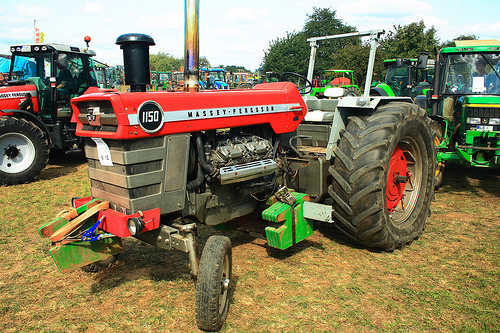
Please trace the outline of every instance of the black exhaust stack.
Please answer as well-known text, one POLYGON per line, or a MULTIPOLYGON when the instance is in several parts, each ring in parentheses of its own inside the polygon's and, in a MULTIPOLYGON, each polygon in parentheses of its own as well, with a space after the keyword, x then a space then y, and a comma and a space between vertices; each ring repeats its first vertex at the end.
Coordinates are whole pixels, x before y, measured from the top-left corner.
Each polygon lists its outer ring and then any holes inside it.
POLYGON ((150 35, 131 33, 122 35, 117 38, 116 43, 123 50, 124 66, 125 84, 130 86, 130 92, 146 92, 146 86, 150 84, 149 50, 149 46, 156 45, 153 39, 150 35))

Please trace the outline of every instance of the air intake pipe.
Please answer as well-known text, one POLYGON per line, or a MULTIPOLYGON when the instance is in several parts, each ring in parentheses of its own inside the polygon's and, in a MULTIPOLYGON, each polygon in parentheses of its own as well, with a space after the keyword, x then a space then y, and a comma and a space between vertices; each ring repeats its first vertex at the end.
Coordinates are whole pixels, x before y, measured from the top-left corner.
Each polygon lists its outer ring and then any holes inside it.
POLYGON ((130 92, 146 92, 146 86, 150 84, 149 50, 149 46, 156 45, 153 39, 150 35, 131 33, 122 35, 117 38, 116 43, 123 51, 125 82, 126 85, 130 85, 130 92))

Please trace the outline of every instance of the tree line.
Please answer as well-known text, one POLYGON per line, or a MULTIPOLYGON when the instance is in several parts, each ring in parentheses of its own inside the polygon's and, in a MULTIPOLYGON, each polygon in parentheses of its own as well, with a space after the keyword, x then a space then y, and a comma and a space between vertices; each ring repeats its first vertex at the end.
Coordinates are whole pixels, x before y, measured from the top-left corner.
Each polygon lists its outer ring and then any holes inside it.
MULTIPOLYGON (((308 15, 303 30, 289 33, 284 37, 271 41, 268 49, 265 53, 262 65, 262 72, 280 72, 291 71, 303 75, 307 75, 310 46, 307 42, 308 38, 358 32, 357 28, 343 23, 341 19, 337 18, 337 12, 328 8, 319 8, 313 7, 313 13, 308 15)), ((426 51, 434 55, 439 48, 454 45, 452 41, 439 42, 437 31, 434 27, 427 29, 423 20, 403 26, 399 25, 393 27, 395 31, 389 31, 380 38, 375 60, 374 73, 381 73, 383 69, 383 60, 400 57, 405 58, 417 58, 420 53, 426 51)), ((314 76, 320 75, 322 70, 329 69, 347 69, 354 70, 355 79, 359 86, 364 86, 365 74, 369 56, 370 45, 368 40, 363 41, 359 36, 354 38, 320 41, 317 53, 314 76)), ((453 40, 462 40, 479 39, 475 35, 461 35, 453 40)))
MULTIPOLYGON (((299 31, 287 32, 286 36, 270 41, 268 49, 264 53, 264 57, 260 69, 261 74, 268 72, 293 72, 306 76, 308 68, 308 61, 310 54, 310 47, 307 38, 349 33, 358 31, 356 27, 345 24, 338 18, 335 9, 313 7, 313 14, 308 14, 303 29, 299 31)), ((382 35, 377 49, 374 72, 380 74, 383 70, 383 60, 400 57, 405 58, 416 58, 423 51, 433 54, 440 48, 453 45, 452 40, 441 43, 436 35, 437 31, 433 26, 427 30, 423 20, 403 26, 399 25, 394 26, 394 30, 382 35)), ((359 86, 364 85, 365 73, 368 62, 370 46, 369 41, 356 37, 351 38, 320 41, 317 53, 314 75, 320 75, 322 70, 329 69, 349 69, 354 70, 355 80, 359 86)), ((183 59, 159 51, 158 55, 150 55, 150 68, 154 71, 165 71, 178 70, 183 64, 183 59)), ((247 71, 244 67, 235 65, 227 66, 220 65, 228 71, 247 71)), ((211 68, 210 63, 206 57, 200 57, 200 67, 211 68)), ((478 39, 476 35, 461 35, 454 40, 463 40, 478 39)))

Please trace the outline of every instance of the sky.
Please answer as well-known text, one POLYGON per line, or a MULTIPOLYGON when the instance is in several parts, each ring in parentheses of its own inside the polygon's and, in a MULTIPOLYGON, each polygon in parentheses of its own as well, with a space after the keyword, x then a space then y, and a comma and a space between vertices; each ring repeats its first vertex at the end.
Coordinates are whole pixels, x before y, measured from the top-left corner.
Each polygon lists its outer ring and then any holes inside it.
MULTIPOLYGON (((500 39, 500 0, 433 0, 354 0, 350 1, 314 0, 200 0, 199 35, 200 55, 207 57, 212 66, 225 65, 243 66, 252 72, 260 66, 271 41, 284 37, 289 32, 302 30, 309 14, 314 13, 314 8, 330 8, 344 24, 356 27, 360 31, 379 29, 395 31, 394 26, 402 26, 423 20, 427 29, 434 27, 441 42, 451 40, 461 35, 475 35, 483 39, 500 39)), ((34 42, 34 25, 44 33, 45 42, 65 44, 72 46, 85 47, 84 36, 91 36, 90 48, 97 52, 95 59, 111 66, 123 64, 123 52, 115 42, 120 35, 128 33, 142 33, 151 36, 157 44, 150 47, 150 54, 167 53, 181 59, 184 47, 184 0, 147 1, 111 0, 101 1, 69 0, 65 1, 55 0, 42 2, 38 0, 1 0, 0 5, 0 54, 10 54, 9 46, 34 42)))

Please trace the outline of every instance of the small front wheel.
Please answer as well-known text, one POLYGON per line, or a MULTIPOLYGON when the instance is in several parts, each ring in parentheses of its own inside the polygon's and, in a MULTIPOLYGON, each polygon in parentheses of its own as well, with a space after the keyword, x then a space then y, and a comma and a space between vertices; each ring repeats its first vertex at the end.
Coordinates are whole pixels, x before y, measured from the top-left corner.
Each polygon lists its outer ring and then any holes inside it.
POLYGON ((224 236, 217 235, 210 237, 206 243, 201 257, 199 273, 196 288, 196 319, 198 327, 202 330, 207 331, 217 331, 221 329, 227 317, 229 308, 229 292, 232 273, 232 251, 230 239, 224 236))

